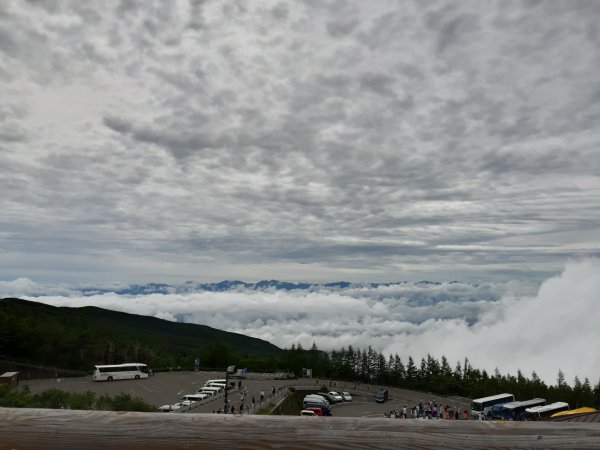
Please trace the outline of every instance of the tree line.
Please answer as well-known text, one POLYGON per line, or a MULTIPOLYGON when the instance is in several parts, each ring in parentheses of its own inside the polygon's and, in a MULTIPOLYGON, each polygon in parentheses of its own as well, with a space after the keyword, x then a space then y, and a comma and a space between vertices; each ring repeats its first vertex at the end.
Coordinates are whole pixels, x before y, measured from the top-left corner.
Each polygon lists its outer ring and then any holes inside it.
POLYGON ((545 382, 533 371, 530 376, 526 376, 519 370, 514 374, 502 374, 498 368, 492 373, 474 367, 467 358, 452 365, 444 355, 438 360, 429 354, 418 361, 411 356, 404 360, 398 354, 386 356, 370 346, 362 350, 351 345, 329 352, 320 352, 314 343, 310 350, 305 351, 299 343, 286 350, 283 363, 286 367, 297 375, 301 375, 302 367, 312 368, 315 376, 411 389, 443 395, 456 395, 472 398, 478 398, 504 392, 513 393, 518 400, 544 398, 548 402, 563 401, 569 403, 571 408, 586 406, 600 408, 600 380, 593 386, 587 377, 582 380, 576 375, 571 386, 566 380, 562 370, 558 370, 556 384, 550 385, 545 382))
POLYGON ((105 395, 97 396, 94 392, 88 391, 81 393, 71 393, 62 391, 58 389, 50 389, 34 395, 30 391, 27 385, 19 389, 12 388, 6 384, 0 384, 0 407, 45 408, 58 409, 98 410, 111 411, 131 411, 156 412, 156 407, 136 397, 132 397, 128 394, 122 394, 112 397, 105 395))

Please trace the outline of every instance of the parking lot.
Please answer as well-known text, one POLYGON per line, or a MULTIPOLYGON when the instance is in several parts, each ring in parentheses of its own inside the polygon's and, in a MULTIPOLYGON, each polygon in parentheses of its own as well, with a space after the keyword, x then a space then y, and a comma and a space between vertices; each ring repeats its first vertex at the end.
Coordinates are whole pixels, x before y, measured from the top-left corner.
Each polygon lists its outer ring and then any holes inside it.
MULTIPOLYGON (((421 401, 433 401, 461 408, 469 407, 469 399, 445 398, 436 395, 395 388, 389 388, 390 400, 383 404, 375 402, 375 394, 379 386, 363 384, 356 386, 351 383, 339 381, 309 379, 285 380, 275 380, 252 374, 241 382, 246 390, 245 406, 249 405, 253 395, 258 403, 260 390, 264 391, 267 397, 267 401, 271 402, 270 393, 274 387, 277 393, 282 387, 317 388, 323 385, 331 386, 331 390, 351 392, 354 401, 332 405, 333 415, 339 417, 382 417, 385 413, 395 409, 401 409, 405 405, 409 407, 421 401)), ((136 380, 121 380, 109 382, 94 382, 91 377, 28 380, 20 382, 21 386, 27 384, 33 394, 54 388, 69 392, 94 392, 97 396, 104 395, 115 396, 121 394, 129 394, 157 407, 177 402, 183 395, 193 393, 209 379, 224 379, 224 372, 191 372, 162 372, 146 379, 136 380)), ((193 410, 194 413, 210 413, 224 407, 224 395, 220 395, 215 398, 204 402, 193 410)), ((237 406, 240 401, 240 392, 237 388, 228 394, 230 402, 237 406)), ((271 401, 275 403, 280 397, 276 397, 271 401)), ((231 380, 237 387, 238 380, 231 380)))

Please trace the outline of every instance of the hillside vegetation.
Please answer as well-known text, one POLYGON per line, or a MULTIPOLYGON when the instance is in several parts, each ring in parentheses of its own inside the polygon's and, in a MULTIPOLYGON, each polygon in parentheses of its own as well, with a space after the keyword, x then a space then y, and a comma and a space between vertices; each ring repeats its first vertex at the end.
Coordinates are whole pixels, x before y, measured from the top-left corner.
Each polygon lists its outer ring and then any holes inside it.
POLYGON ((190 368, 195 358, 200 357, 202 367, 224 367, 230 360, 247 361, 269 361, 283 353, 281 349, 266 341, 201 325, 178 323, 155 318, 107 310, 96 307, 83 307, 79 308, 57 307, 14 298, 0 299, 0 357, 10 360, 91 372, 94 364, 106 364, 130 361, 146 363, 156 369, 175 367, 190 368))

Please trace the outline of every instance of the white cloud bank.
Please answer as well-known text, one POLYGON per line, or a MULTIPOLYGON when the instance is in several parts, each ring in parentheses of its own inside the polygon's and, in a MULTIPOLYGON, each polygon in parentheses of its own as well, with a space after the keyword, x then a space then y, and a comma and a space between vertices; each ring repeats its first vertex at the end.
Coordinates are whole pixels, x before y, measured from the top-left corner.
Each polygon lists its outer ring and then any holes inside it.
MULTIPOLYGON (((307 347, 314 342, 322 349, 338 349, 349 344, 363 348, 371 345, 387 354, 396 352, 405 359, 410 355, 419 359, 429 353, 439 358, 444 354, 452 364, 468 356, 474 366, 492 371, 497 367, 504 373, 515 373, 520 368, 526 376, 535 371, 545 381, 554 384, 558 370, 562 369, 569 381, 576 375, 595 381, 600 371, 600 356, 592 344, 600 340, 600 310, 598 306, 600 287, 600 259, 590 259, 567 264, 561 274, 548 279, 540 285, 536 292, 529 286, 517 283, 472 285, 457 283, 434 285, 402 284, 372 288, 351 288, 338 290, 294 291, 268 290, 264 291, 242 290, 223 292, 200 292, 183 295, 168 295, 120 296, 112 293, 90 296, 51 293, 41 297, 21 297, 57 306, 72 306, 95 305, 103 308, 185 322, 203 324, 264 339, 284 348, 298 342, 307 347)), ((28 280, 17 280, 10 283, 0 283, 0 297, 21 289, 38 292, 43 288, 28 280)))

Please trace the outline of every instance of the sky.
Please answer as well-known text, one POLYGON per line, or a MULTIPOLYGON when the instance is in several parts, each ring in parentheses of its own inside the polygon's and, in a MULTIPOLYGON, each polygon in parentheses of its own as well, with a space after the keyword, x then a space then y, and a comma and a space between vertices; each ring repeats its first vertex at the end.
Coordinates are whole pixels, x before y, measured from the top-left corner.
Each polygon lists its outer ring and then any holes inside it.
POLYGON ((600 3, 593 1, 227 1, 6 1, 0 7, 0 281, 26 278, 42 283, 162 282, 279 279, 291 281, 500 281, 534 279, 540 282, 560 272, 569 259, 600 256, 600 3))
POLYGON ((327 348, 341 344, 372 345, 385 352, 445 354, 452 361, 467 356, 485 368, 524 369, 553 380, 559 366, 566 374, 595 377, 600 371, 598 356, 576 355, 571 346, 597 341, 600 230, 600 1, 360 1, 356 0, 256 1, 25 1, 0 1, 0 295, 20 295, 55 304, 97 304, 168 319, 201 323, 266 339, 282 347, 298 341, 327 348), (77 287, 156 282, 214 282, 226 279, 303 281, 400 282, 397 286, 302 292, 255 291, 124 298, 113 295, 82 296, 77 287), (439 287, 411 284, 421 280, 440 281, 439 287))

